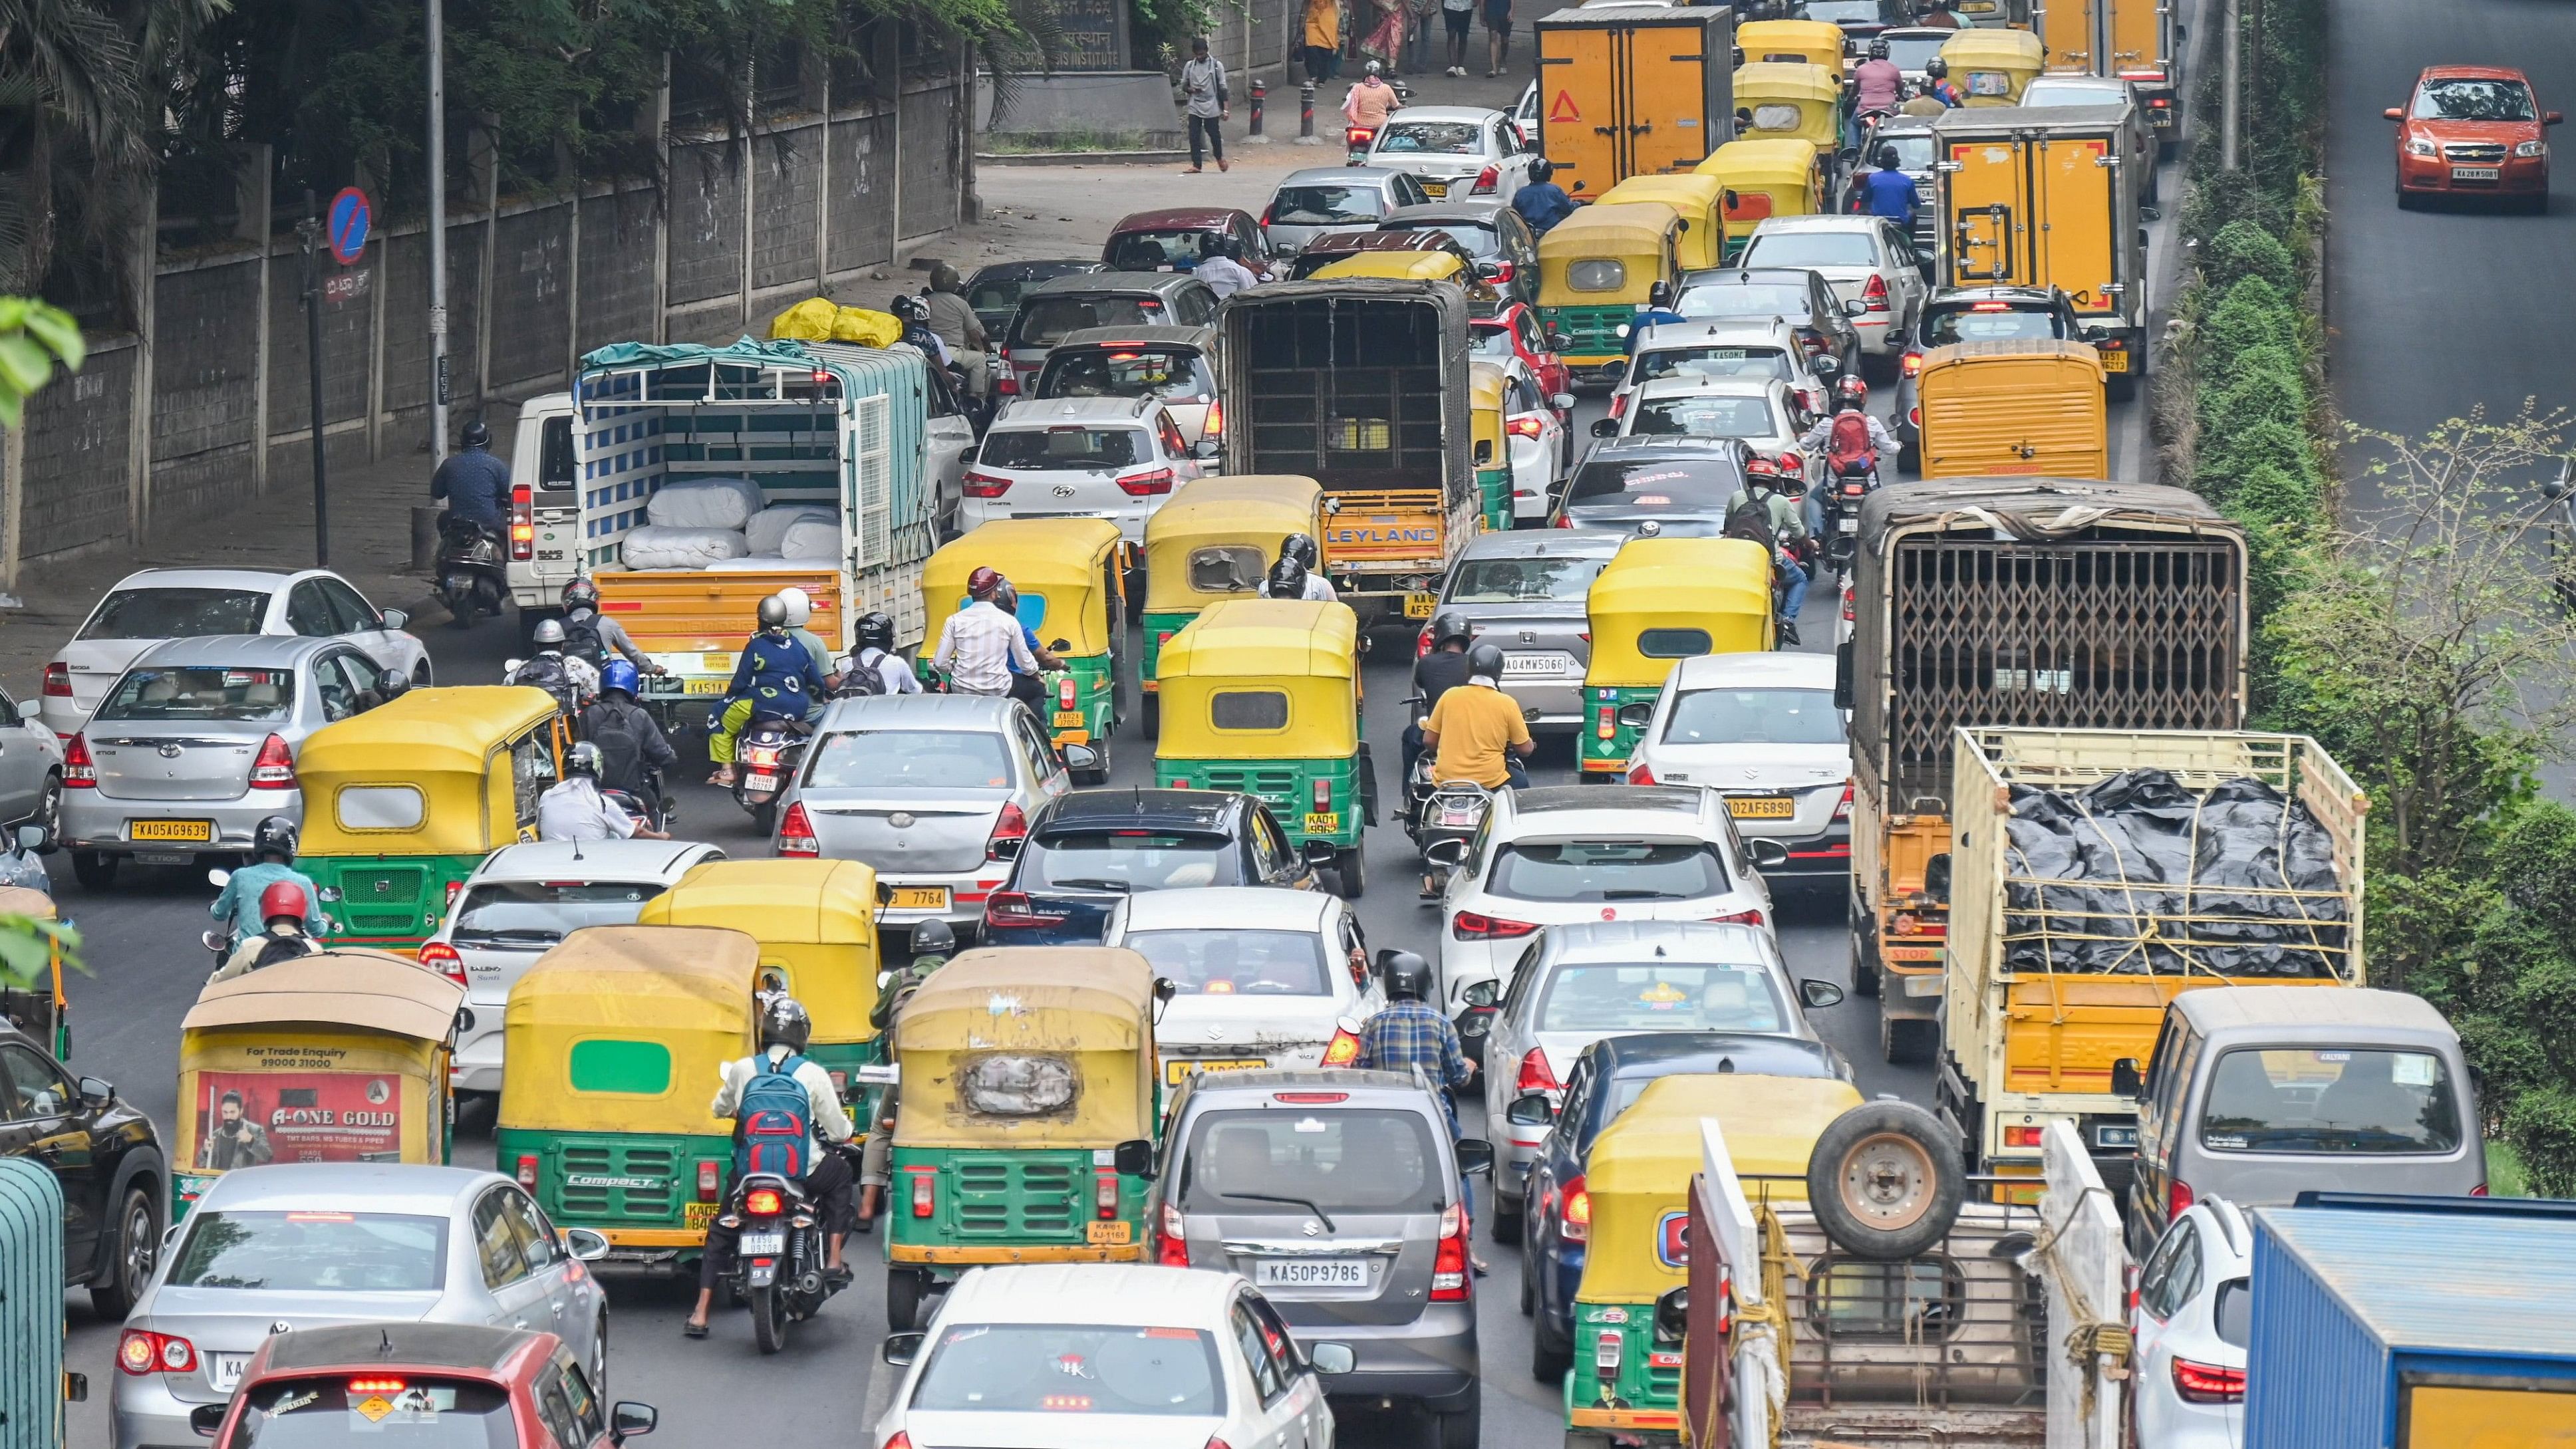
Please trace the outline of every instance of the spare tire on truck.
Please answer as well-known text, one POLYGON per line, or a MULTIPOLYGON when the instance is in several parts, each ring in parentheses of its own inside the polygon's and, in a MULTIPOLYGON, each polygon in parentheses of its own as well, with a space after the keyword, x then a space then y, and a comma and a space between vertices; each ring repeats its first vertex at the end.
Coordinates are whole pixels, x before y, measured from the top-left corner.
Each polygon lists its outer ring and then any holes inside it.
POLYGON ((1812 1148, 1806 1176, 1810 1207, 1828 1240, 1855 1257, 1883 1261, 1909 1260, 1931 1249, 1945 1237, 1961 1210, 1966 1188, 1965 1163, 1953 1134, 1929 1111, 1908 1103, 1878 1099, 1850 1109, 1827 1126, 1812 1148))

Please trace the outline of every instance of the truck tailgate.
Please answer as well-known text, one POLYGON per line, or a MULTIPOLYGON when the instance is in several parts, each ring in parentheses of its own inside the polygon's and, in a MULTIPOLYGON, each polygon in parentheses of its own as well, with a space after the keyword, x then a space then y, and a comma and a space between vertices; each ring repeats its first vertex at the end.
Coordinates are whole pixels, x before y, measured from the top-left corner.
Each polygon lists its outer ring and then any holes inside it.
POLYGON ((1327 526, 1321 545, 1327 569, 1355 566, 1372 572, 1411 567, 1445 568, 1443 493, 1436 489, 1339 492, 1327 494, 1327 526))
POLYGON ((2043 352, 2005 357, 1980 357, 1923 378, 1920 423, 1924 443, 1924 477, 2012 475, 2088 478, 2107 476, 2107 435, 2102 384, 2094 367, 2043 352))
POLYGON ((788 564, 776 569, 687 572, 604 571, 596 575, 603 615, 618 622, 655 660, 682 680, 689 693, 719 693, 733 671, 740 650, 755 628, 760 600, 790 585, 804 590, 814 604, 810 630, 835 648, 844 639, 841 574, 829 565, 803 566, 788 564))

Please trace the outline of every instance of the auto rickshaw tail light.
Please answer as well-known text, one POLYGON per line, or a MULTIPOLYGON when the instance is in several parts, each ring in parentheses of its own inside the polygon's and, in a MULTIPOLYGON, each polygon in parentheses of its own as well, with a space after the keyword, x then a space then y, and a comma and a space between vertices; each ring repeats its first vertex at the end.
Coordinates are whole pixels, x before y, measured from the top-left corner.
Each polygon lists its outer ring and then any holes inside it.
POLYGON ((712 1202, 720 1200, 720 1165, 712 1160, 702 1160, 697 1163, 696 1178, 697 1199, 701 1201, 712 1202))
POLYGON ((467 984, 465 967, 460 954, 450 943, 432 940, 423 944, 417 958, 421 965, 433 970, 443 977, 460 986, 467 984))
POLYGON ((522 1154, 517 1157, 515 1165, 515 1179, 522 1188, 532 1193, 537 1189, 539 1176, 539 1157, 534 1154, 522 1154))
POLYGON ((253 789, 295 789, 298 784, 291 752, 282 737, 272 733, 264 741, 250 772, 248 784, 253 789))
POLYGON ((780 856, 819 856, 819 843, 808 815, 801 801, 792 803, 781 819, 776 850, 780 856))
POLYGON ((1453 1202, 1443 1210, 1431 1284, 1430 1300, 1436 1302, 1464 1301, 1469 1297, 1468 1276, 1467 1218, 1460 1205, 1453 1202))
POLYGON ((1174 1205, 1167 1201, 1160 1206, 1157 1258, 1159 1265, 1186 1268, 1190 1266, 1186 1237, 1186 1226, 1184 1217, 1174 1205))
POLYGON ((912 1216, 917 1219, 931 1218, 936 1210, 936 1171, 929 1169, 913 1169, 910 1199, 912 1216))
POLYGON ((1355 1063, 1360 1053, 1361 1043, 1357 1036, 1346 1030, 1337 1029, 1322 1056, 1321 1065, 1328 1067, 1347 1067, 1355 1063))
POLYGON ((1312 782, 1313 809, 1319 813, 1330 812, 1332 805, 1332 792, 1331 783, 1328 779, 1318 778, 1312 782))
POLYGON ((1521 1093, 1528 1093, 1559 1090, 1561 1085, 1548 1062, 1543 1047, 1533 1047, 1524 1057, 1518 1067, 1516 1090, 1521 1093))
POLYGON ((1070 674, 1059 681, 1057 702, 1058 708, 1068 710, 1076 708, 1078 704, 1075 681, 1070 674))
POLYGON ((1571 1242, 1587 1242, 1590 1218, 1589 1198, 1585 1178, 1578 1175, 1568 1180, 1562 1190, 1562 1219, 1560 1225, 1560 1236, 1571 1242))
POLYGON ((1113 1171, 1096 1172, 1095 1193, 1095 1214, 1101 1221, 1117 1218, 1119 1210, 1120 1186, 1118 1174, 1113 1171))
POLYGON ((745 1211, 756 1216, 776 1216, 783 1212, 784 1206, 783 1196, 778 1190, 769 1188, 755 1188, 747 1193, 745 1199, 745 1211))
POLYGON ((527 561, 533 557, 534 531, 532 486, 525 484, 513 485, 510 502, 509 535, 510 557, 515 561, 527 561))
POLYGON ((65 743, 63 778, 62 783, 65 788, 97 788, 97 775, 94 761, 83 734, 76 733, 65 743))
POLYGON ((998 861, 1015 859, 1028 834, 1028 822, 1025 814, 1017 803, 1006 801, 1001 808, 987 843, 986 860, 998 861))
POLYGON ((1598 709, 1596 715, 1596 737, 1607 741, 1616 737, 1616 710, 1611 706, 1605 704, 1598 709))

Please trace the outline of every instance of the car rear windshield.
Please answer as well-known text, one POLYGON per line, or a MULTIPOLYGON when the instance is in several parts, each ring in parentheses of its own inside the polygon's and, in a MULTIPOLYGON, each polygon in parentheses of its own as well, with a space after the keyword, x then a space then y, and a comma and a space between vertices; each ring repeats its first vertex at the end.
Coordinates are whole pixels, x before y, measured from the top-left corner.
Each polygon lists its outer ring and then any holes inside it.
POLYGON ((1718 688, 1689 691, 1678 696, 1662 737, 1663 742, 1682 745, 1733 744, 1834 745, 1846 740, 1842 717, 1829 690, 1784 688, 1718 688))
POLYGON ((1495 257, 1501 252, 1502 244, 1498 231, 1495 227, 1480 226, 1459 222, 1442 222, 1435 225, 1424 225, 1418 229, 1443 233, 1455 240, 1471 255, 1480 259, 1495 257))
MULTIPOLYGON (((1937 36, 1886 36, 1890 51, 1888 59, 1906 73, 1915 74, 1924 71, 1927 62, 1939 53, 1946 40, 1946 34, 1937 36)), ((1881 135, 1881 141, 1894 141, 1895 137, 1881 135)), ((1928 133, 1925 138, 1927 157, 1929 144, 1928 133)))
POLYGON ((832 732, 819 740, 803 788, 870 790, 897 789, 987 790, 1008 788, 1013 783, 1008 744, 1000 735, 966 730, 877 730, 832 732))
POLYGON ((1719 507, 1741 485, 1737 468, 1729 463, 1716 459, 1682 461, 1647 459, 1588 461, 1579 469, 1564 498, 1567 505, 1624 503, 1644 507, 1719 507))
POLYGON ((1146 957, 1159 977, 1172 981, 1183 995, 1326 996, 1332 994, 1322 939, 1310 932, 1222 929, 1141 931, 1127 935, 1123 943, 1146 957))
POLYGON ((2528 86, 2514 80, 2464 78, 2430 81, 2419 90, 2412 111, 2413 118, 2460 121, 2527 122, 2536 119, 2536 110, 2528 86))
POLYGON ((1608 559, 1601 557, 1508 558, 1472 559, 1460 564, 1445 596, 1445 602, 1462 604, 1581 600, 1608 559))
POLYGON ((1561 842, 1521 841, 1504 846, 1486 887, 1491 894, 1517 900, 1582 903, 1701 898, 1724 893, 1731 888, 1726 869, 1712 846, 1701 842, 1658 842, 1603 840, 1561 842))
POLYGON ((2226 1051, 2215 1064, 2200 1129, 2201 1146, 2210 1151, 2364 1154, 2449 1153, 2462 1141, 2458 1105, 2448 1065, 2436 1053, 2378 1049, 2240 1049, 2226 1051))
POLYGON ((1742 258, 1743 264, 1776 267, 1871 267, 1878 264, 1877 247, 1867 231, 1809 230, 1802 229, 1754 236, 1742 258))
POLYGON ((1274 197, 1268 220, 1273 225, 1306 226, 1335 225, 1374 221, 1385 209, 1383 195, 1377 186, 1335 185, 1302 185, 1283 187, 1274 197))
POLYGON ((115 591, 107 596, 79 632, 80 639, 151 639, 259 633, 270 602, 268 593, 230 589, 158 587, 115 591))
POLYGON ((1640 353, 1628 377, 1639 383, 1672 376, 1705 377, 1755 377, 1794 381, 1796 376, 1788 352, 1776 345, 1697 345, 1685 347, 1660 347, 1640 353))
MULTIPOLYGON (((315 1211, 202 1211, 189 1218, 187 1237, 166 1280, 172 1287, 310 1292, 434 1292, 443 1289, 449 1221, 441 1216, 315 1211)), ((269 1112, 252 1109, 238 1125, 269 1152, 278 1150, 259 1123, 269 1112)), ((210 1138, 228 1131, 219 1119, 206 1129, 210 1138)))
POLYGON ((644 904, 665 889, 659 882, 557 881, 497 881, 473 885, 465 893, 451 938, 456 943, 543 946, 559 943, 571 931, 593 926, 634 924, 644 904))
POLYGON ((1641 437, 1675 435, 1722 438, 1765 438, 1780 432, 1768 399, 1757 397, 1723 396, 1658 398, 1638 403, 1630 432, 1641 437))
POLYGON ((1535 1031, 1548 1032, 1705 1030, 1764 1033, 1787 1030, 1787 1013, 1767 971, 1735 965, 1673 962, 1636 965, 1577 964, 1561 966, 1550 978, 1534 1015, 1535 1031))
POLYGON ((1929 131, 1907 131, 1890 134, 1883 133, 1877 138, 1880 146, 1891 147, 1897 152, 1898 169, 1910 173, 1922 173, 1930 170, 1934 164, 1936 151, 1934 139, 1929 131))
POLYGON ((1034 395, 1039 398, 1120 397, 1200 402, 1214 397, 1214 380, 1199 352, 1189 349, 1130 347, 1082 347, 1051 352, 1034 395))
POLYGON ((2042 307, 2015 307, 2008 304, 1992 304, 1992 311, 1971 306, 1928 310, 1919 327, 1920 344, 1927 348, 1966 342, 2009 340, 2066 340, 2055 309, 2042 307))
POLYGON ((1807 0, 1799 12, 1806 20, 1862 26, 1876 26, 1885 22, 1880 10, 1880 0, 1807 0))
POLYGON ((1159 296, 1126 295, 1068 296, 1059 295, 1036 298, 1022 305, 1013 322, 1009 346, 1047 348, 1074 331, 1092 327, 1160 325, 1171 321, 1159 296))
POLYGON ((1253 1215, 1327 1213, 1432 1213, 1446 1207, 1450 1186, 1426 1114, 1405 1110, 1281 1102, 1275 1110, 1217 1110, 1200 1114, 1193 1123, 1178 1169, 1177 1200, 1184 1212, 1253 1215))
POLYGON ((197 721, 275 721, 287 718, 294 696, 294 671, 266 668, 138 668, 126 674, 97 712, 98 719, 128 721, 188 720, 197 721))
POLYGON ((513 1449, 522 1442, 506 1391, 486 1383, 427 1380, 407 1371, 312 1379, 271 1380, 253 1387, 228 1449, 340 1449, 353 1442, 391 1449, 513 1449))
POLYGON ((1380 153, 1471 155, 1482 155, 1482 126, 1475 122, 1441 121, 1398 121, 1385 126, 1375 144, 1380 153))
POLYGON ((1138 891, 1240 885, 1233 842, 1218 834, 1132 829, 1057 832, 1041 836, 1030 846, 1016 877, 1018 888, 1123 886, 1138 891))
POLYGON ((1102 427, 1059 425, 1043 428, 990 432, 977 459, 980 466, 1028 470, 1106 470, 1135 466, 1151 456, 1151 444, 1142 429, 1124 426, 1102 427))
POLYGON ((1724 284, 1685 289, 1676 301, 1675 310, 1687 318, 1714 317, 1780 317, 1794 324, 1806 323, 1812 298, 1804 287, 1772 284, 1724 284))
POLYGON ((1059 1418, 1096 1415, 1211 1416, 1225 1412, 1225 1396, 1213 1334, 1193 1328, 1051 1323, 953 1324, 944 1329, 917 1377, 909 1407, 912 1412, 1044 1413, 1059 1418))

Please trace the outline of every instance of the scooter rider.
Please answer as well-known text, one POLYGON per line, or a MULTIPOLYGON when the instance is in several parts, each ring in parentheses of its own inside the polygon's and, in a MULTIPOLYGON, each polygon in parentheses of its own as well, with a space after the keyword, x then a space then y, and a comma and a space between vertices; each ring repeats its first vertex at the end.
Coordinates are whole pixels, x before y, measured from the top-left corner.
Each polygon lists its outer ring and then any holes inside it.
POLYGON ((299 838, 295 822, 283 815, 272 815, 259 821, 253 832, 253 863, 232 872, 225 886, 209 907, 209 916, 222 925, 235 943, 260 932, 264 924, 264 893, 273 885, 283 882, 295 884, 303 894, 305 931, 318 937, 329 928, 318 908, 319 891, 310 877, 294 868, 299 838))
POLYGON ((1730 520, 1740 508, 1759 510, 1772 538, 1775 569, 1779 570, 1785 592, 1781 605, 1780 638, 1783 643, 1799 643, 1796 622, 1801 613, 1809 582, 1805 569, 1788 548, 1789 542, 1814 536, 1808 532, 1798 509, 1785 495, 1776 463, 1757 455, 1747 461, 1744 487, 1730 496, 1725 509, 1730 520))
MULTIPOLYGON (((806 1131, 797 1186, 817 1206, 826 1235, 826 1275, 837 1288, 850 1280, 843 1258, 854 1176, 850 1163, 837 1147, 851 1139, 854 1128, 825 1069, 802 1055, 810 1039, 811 1025, 807 1011, 792 997, 781 994, 768 997, 760 1005, 760 1052, 728 1063, 722 1070, 722 1083, 710 1106, 710 1115, 723 1120, 742 1117, 747 1105, 765 1113, 766 1099, 781 1095, 774 1078, 785 1077, 804 1088, 806 1131)), ((727 1227, 722 1212, 708 1228, 696 1304, 683 1326, 686 1337, 705 1338, 714 1285, 732 1269, 740 1226, 727 1227)), ((742 1122, 736 1121, 737 1158, 742 1157, 742 1122)))
POLYGON ((226 981, 278 962, 318 953, 325 948, 303 928, 313 893, 306 887, 282 878, 268 885, 259 896, 259 909, 267 928, 244 939, 223 966, 210 976, 209 984, 226 981))
POLYGON ((538 800, 537 819, 539 838, 550 841, 594 841, 629 838, 666 840, 672 837, 629 815, 618 802, 608 799, 599 789, 604 756, 599 744, 587 739, 575 743, 565 755, 565 778, 542 793, 538 800))
POLYGON ((1528 778, 1521 760, 1534 752, 1535 746, 1519 705, 1498 688, 1504 656, 1498 646, 1477 643, 1467 652, 1468 683, 1444 692, 1422 728, 1423 746, 1435 752, 1434 781, 1470 781, 1491 790, 1527 785, 1528 778))
POLYGON ((1915 226, 1919 208, 1919 199, 1913 178, 1901 169, 1899 154, 1894 145, 1881 143, 1874 157, 1878 169, 1867 174, 1855 185, 1855 209, 1872 216, 1896 222, 1910 236, 1915 226))
POLYGON ((567 632, 560 619, 543 619, 531 630, 535 653, 508 674, 503 683, 540 688, 554 695, 566 713, 577 712, 583 702, 595 696, 600 686, 600 671, 587 661, 565 651, 567 632))
MULTIPOLYGON (((1433 973, 1425 959, 1416 953, 1399 950, 1390 953, 1383 978, 1388 1005, 1362 1024, 1354 1067, 1407 1073, 1417 1070, 1439 1093, 1454 1142, 1460 1133, 1456 1097, 1476 1075, 1476 1063, 1466 1056, 1454 1025, 1431 1002, 1433 973)), ((1473 1218, 1472 1194, 1465 1174, 1460 1175, 1461 1210, 1473 1218)), ((1478 1274, 1485 1272, 1483 1263, 1470 1257, 1478 1274)))
MULTIPOLYGON (((1430 622, 1430 649, 1415 662, 1412 675, 1415 694, 1420 697, 1419 711, 1427 717, 1448 690, 1466 684, 1469 672, 1467 654, 1474 632, 1466 614, 1452 609, 1441 613, 1430 622)), ((1424 745, 1419 723, 1409 722, 1402 736, 1403 778, 1409 781, 1424 745)))
POLYGON ((510 491, 510 467, 488 451, 491 439, 490 429, 479 419, 468 423, 462 431, 462 448, 439 465, 431 481, 432 499, 447 503, 445 518, 461 523, 470 522, 498 531, 503 523, 503 501, 510 491))
MULTIPOLYGON (((1866 467, 1875 475, 1884 474, 1879 461, 1896 457, 1899 445, 1880 420, 1866 413, 1867 384, 1858 376, 1844 376, 1837 385, 1837 408, 1835 414, 1817 421, 1799 440, 1798 448, 1807 455, 1824 457, 1823 486, 1835 485, 1845 467, 1866 467)), ((1821 487, 1809 489, 1803 516, 1810 535, 1822 535, 1821 487)))
POLYGON ((1296 559, 1305 572, 1304 599, 1310 601, 1338 602, 1338 592, 1321 571, 1319 565, 1320 552, 1316 540, 1309 534, 1300 532, 1287 535, 1281 544, 1281 559, 1296 559))
POLYGON ((746 728, 759 719, 778 718, 803 723, 818 714, 829 687, 807 649, 788 632, 786 604, 774 595, 762 599, 757 609, 758 628, 741 651, 733 677, 717 710, 717 728, 709 734, 709 758, 717 768, 708 783, 729 790, 735 782, 734 760, 737 741, 746 728))

